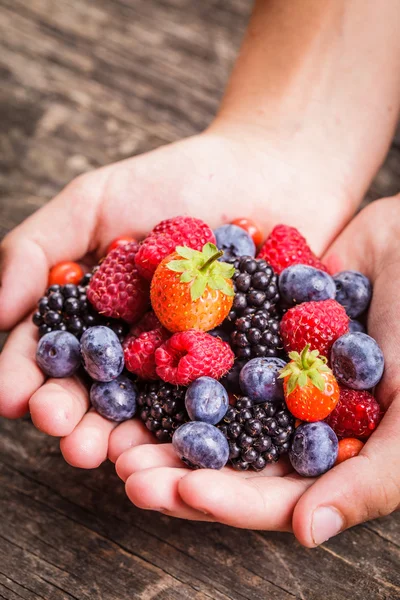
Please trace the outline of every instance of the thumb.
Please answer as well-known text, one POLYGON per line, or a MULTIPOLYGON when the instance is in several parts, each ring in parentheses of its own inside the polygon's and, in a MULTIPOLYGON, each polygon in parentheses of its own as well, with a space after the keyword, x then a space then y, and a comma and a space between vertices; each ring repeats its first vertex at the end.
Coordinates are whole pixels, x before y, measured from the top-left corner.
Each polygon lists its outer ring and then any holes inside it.
POLYGON ((398 433, 400 425, 400 395, 393 402, 379 426, 358 456, 340 464, 320 478, 301 498, 295 508, 293 516, 293 530, 298 540, 307 547, 315 547, 348 528, 368 520, 387 515, 400 507, 400 453, 398 433))
POLYGON ((96 181, 93 183, 91 174, 82 176, 70 184, 53 200, 27 219, 7 235, 2 242, 0 248, 1 269, 0 274, 0 330, 7 330, 14 326, 33 306, 46 287, 49 268, 61 261, 78 259, 87 253, 96 224, 98 206, 101 195, 99 191, 103 175, 100 169, 96 174, 96 181))

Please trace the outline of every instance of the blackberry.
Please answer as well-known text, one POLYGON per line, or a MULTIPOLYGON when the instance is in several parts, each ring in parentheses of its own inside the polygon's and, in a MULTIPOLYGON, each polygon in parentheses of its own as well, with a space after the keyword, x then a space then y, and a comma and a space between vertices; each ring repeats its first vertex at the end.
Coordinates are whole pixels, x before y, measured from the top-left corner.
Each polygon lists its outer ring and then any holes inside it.
POLYGON ((223 420, 217 425, 228 440, 230 452, 230 462, 236 470, 250 470, 261 471, 269 463, 276 462, 281 455, 288 452, 295 429, 294 424, 294 418, 284 404, 273 405, 269 403, 253 405, 252 401, 244 396, 237 400, 236 406, 230 406, 223 420))
POLYGON ((137 382, 139 393, 137 397, 138 409, 138 414, 141 419, 149 430, 153 433, 160 442, 171 442, 174 431, 181 425, 190 420, 185 407, 185 400, 186 388, 170 384, 160 381, 154 382, 137 382))
POLYGON ((249 360, 256 357, 273 357, 277 356, 282 352, 283 348, 282 342, 280 336, 280 321, 275 317, 271 317, 269 313, 265 310, 261 310, 249 315, 240 317, 235 320, 233 332, 231 334, 231 345, 238 359, 249 360))
POLYGON ((79 339, 84 331, 88 328, 95 325, 105 325, 111 328, 117 335, 122 342, 129 328, 121 321, 117 320, 107 319, 98 314, 88 301, 86 293, 87 287, 90 281, 92 274, 88 272, 82 279, 78 285, 71 284, 61 285, 53 285, 48 288, 44 296, 39 300, 36 311, 33 316, 33 322, 39 329, 39 337, 55 330, 68 331, 74 335, 79 339))
POLYGON ((261 310, 267 313, 271 316, 277 316, 277 306, 280 297, 279 293, 277 276, 271 266, 264 259, 256 259, 249 256, 244 256, 234 262, 235 271, 233 277, 233 281, 235 292, 232 308, 227 318, 232 322, 241 317, 251 315, 261 310))

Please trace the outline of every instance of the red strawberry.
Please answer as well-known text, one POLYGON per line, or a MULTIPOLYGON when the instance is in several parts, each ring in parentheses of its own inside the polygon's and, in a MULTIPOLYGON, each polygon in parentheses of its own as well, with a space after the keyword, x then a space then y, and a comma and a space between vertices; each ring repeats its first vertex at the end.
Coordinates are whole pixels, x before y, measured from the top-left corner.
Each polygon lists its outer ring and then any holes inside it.
POLYGON ((176 333, 161 346, 157 349, 155 354, 156 370, 159 377, 168 383, 187 386, 196 379, 202 376, 207 376, 217 379, 221 378, 232 366, 234 362, 234 354, 229 345, 220 339, 198 330, 190 330, 176 333))
POLYGON ((157 267, 165 257, 172 253, 177 246, 181 245, 200 251, 207 242, 215 243, 215 237, 211 229, 201 220, 195 218, 183 216, 165 220, 157 225, 143 242, 136 256, 136 263, 139 273, 144 277, 150 281, 157 267))
POLYGON ((259 253, 257 258, 263 258, 272 266, 276 273, 280 274, 286 267, 296 264, 306 264, 322 270, 327 271, 326 267, 312 251, 308 245, 306 240, 296 228, 285 225, 277 225, 273 230, 264 243, 259 253))
POLYGON ((332 428, 339 438, 359 438, 364 439, 368 438, 378 425, 382 417, 382 411, 376 399, 368 391, 360 391, 344 388, 340 388, 340 398, 336 407, 333 411, 325 420, 332 428))
POLYGON ((133 242, 117 247, 109 253, 91 279, 87 292, 88 299, 99 313, 108 317, 122 319, 129 323, 133 323, 141 317, 149 306, 149 287, 148 282, 139 276, 135 263, 135 257, 139 247, 137 243, 133 242))
POLYGON ((131 335, 126 338, 123 345, 124 349, 125 366, 128 370, 144 380, 154 380, 158 379, 156 371, 155 354, 156 350, 169 338, 169 332, 162 327, 161 328, 143 332, 137 337, 131 335))
POLYGON ((322 355, 327 357, 332 345, 336 339, 348 332, 349 320, 344 308, 336 300, 330 299, 325 301, 315 302, 308 302, 300 304, 288 310, 282 319, 280 326, 280 330, 285 350, 288 352, 292 351, 296 351, 300 353, 307 344, 309 345, 311 350, 318 350, 322 355))

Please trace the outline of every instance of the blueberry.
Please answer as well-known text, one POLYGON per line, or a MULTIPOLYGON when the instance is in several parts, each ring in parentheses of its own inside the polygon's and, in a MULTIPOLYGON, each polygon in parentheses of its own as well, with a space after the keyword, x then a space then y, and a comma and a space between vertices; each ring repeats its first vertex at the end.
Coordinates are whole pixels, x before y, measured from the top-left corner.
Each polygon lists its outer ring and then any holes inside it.
POLYGON ((337 339, 332 347, 331 354, 331 363, 334 374, 338 382, 352 389, 361 390, 367 390, 375 386, 380 380, 383 374, 384 368, 384 357, 382 352, 376 341, 365 333, 357 332, 346 334, 337 339))
POLYGON ((243 394, 251 399, 254 403, 269 402, 280 402, 284 399, 283 388, 283 382, 279 378, 279 371, 286 365, 285 361, 275 357, 268 357, 264 358, 255 358, 246 363, 240 373, 240 386, 243 394))
POLYGON ((336 299, 345 309, 349 317, 355 318, 362 314, 367 309, 371 299, 372 293, 372 285, 367 277, 357 271, 347 270, 336 274, 333 278, 336 285, 336 299))
POLYGON ((230 343, 230 334, 221 326, 207 332, 214 337, 217 337, 221 339, 221 340, 225 342, 230 343))
POLYGON ((229 400, 227 392, 221 383, 215 379, 206 376, 202 376, 193 382, 186 391, 185 400, 186 409, 192 421, 200 421, 214 425, 216 424, 224 417, 229 405, 229 400))
POLYGON ((229 446, 227 440, 220 430, 210 424, 198 421, 193 421, 180 426, 175 432, 172 439, 172 443, 175 450, 181 460, 190 466, 200 468, 220 469, 226 465, 229 457, 229 446))
POLYGON ((256 247, 250 235, 243 229, 235 225, 228 224, 217 228, 214 232, 216 239, 217 246, 220 250, 224 250, 223 260, 227 261, 235 259, 245 255, 248 257, 254 257, 256 253, 256 247))
POLYGON ((80 346, 77 338, 68 332, 60 331, 52 331, 42 336, 37 346, 36 359, 37 363, 43 372, 50 377, 58 378, 71 376, 79 367, 81 363, 80 346))
POLYGON ((321 301, 329 299, 334 299, 336 294, 336 287, 332 277, 327 273, 313 267, 301 264, 296 264, 283 270, 279 277, 279 288, 282 300, 289 306, 305 302, 314 301, 321 301))
POLYGON ((127 377, 122 375, 109 382, 96 382, 91 386, 90 393, 90 398, 92 405, 100 415, 108 419, 118 422, 124 421, 133 417, 136 412, 137 406, 136 397, 137 399, 137 389, 134 383, 127 377))
POLYGON ((358 320, 350 319, 349 324, 349 331, 352 333, 360 332, 362 333, 366 333, 366 329, 364 325, 359 321, 358 320))
POLYGON ((97 326, 87 329, 83 334, 81 340, 81 349, 84 366, 89 375, 95 380, 105 382, 113 380, 120 375, 124 367, 124 359, 123 350, 116 334, 110 328, 103 326, 97 326))
POLYGON ((338 439, 331 427, 321 420, 320 422, 307 423, 297 426, 289 452, 289 459, 294 469, 301 475, 307 477, 315 477, 320 475, 332 468, 336 461, 338 453, 338 439))

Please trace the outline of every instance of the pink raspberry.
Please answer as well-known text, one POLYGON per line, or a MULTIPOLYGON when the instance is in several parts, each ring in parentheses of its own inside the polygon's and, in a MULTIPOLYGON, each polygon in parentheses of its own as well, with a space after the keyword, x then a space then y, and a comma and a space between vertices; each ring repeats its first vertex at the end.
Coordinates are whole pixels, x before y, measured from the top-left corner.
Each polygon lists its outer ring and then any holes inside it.
POLYGON ((126 338, 123 345, 124 349, 125 366, 128 370, 144 380, 157 380, 158 378, 156 371, 155 354, 156 350, 167 340, 170 334, 167 330, 162 327, 159 329, 143 332, 137 337, 131 335, 126 338))
POLYGON ((135 264, 135 257, 139 247, 137 243, 133 242, 117 247, 108 254, 92 277, 87 292, 88 299, 98 312, 107 317, 122 319, 129 323, 133 323, 141 317, 149 306, 149 283, 140 276, 135 264))
POLYGON ((377 427, 382 417, 382 411, 376 399, 368 391, 358 391, 345 388, 341 388, 339 401, 332 413, 325 419, 326 423, 334 430, 338 438, 345 438, 352 437, 364 439, 368 438, 377 427))
POLYGON ((216 243, 215 237, 210 227, 200 220, 192 217, 181 217, 183 216, 165 220, 158 224, 147 237, 141 245, 136 256, 136 265, 139 272, 144 278, 150 280, 161 261, 175 250, 176 246, 182 245, 193 249, 200 250, 208 242, 216 243))
POLYGON ((156 371, 158 376, 168 383, 186 386, 196 379, 202 376, 208 376, 219 380, 232 366, 234 362, 234 354, 229 345, 220 339, 201 331, 192 329, 182 332, 176 333, 157 349, 155 353, 156 371))

